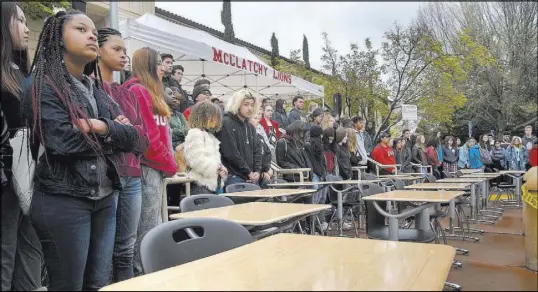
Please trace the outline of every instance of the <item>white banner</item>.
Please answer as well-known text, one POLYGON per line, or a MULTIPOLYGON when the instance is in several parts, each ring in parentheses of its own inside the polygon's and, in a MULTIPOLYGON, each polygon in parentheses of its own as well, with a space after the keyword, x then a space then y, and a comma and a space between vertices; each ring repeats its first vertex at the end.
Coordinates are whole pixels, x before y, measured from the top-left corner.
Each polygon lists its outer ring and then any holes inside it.
POLYGON ((402 109, 401 107, 402 113, 402 119, 405 120, 417 121, 418 119, 418 113, 417 115, 418 110, 416 105, 402 105, 402 109))

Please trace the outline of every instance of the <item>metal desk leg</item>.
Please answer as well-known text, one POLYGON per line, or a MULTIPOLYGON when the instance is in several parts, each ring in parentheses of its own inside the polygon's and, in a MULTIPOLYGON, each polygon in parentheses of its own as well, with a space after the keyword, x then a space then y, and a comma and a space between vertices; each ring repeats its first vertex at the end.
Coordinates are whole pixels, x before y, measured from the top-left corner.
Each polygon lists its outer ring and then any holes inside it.
MULTIPOLYGON (((454 229, 453 221, 455 217, 455 199, 452 199, 449 203, 449 234, 446 234, 446 237, 452 237, 455 239, 463 240, 467 239, 475 241, 476 241, 480 240, 478 239, 480 238, 463 235, 465 234, 459 235, 455 234, 454 229)), ((466 250, 464 251, 462 250, 465 254, 465 252, 469 253, 466 250)))
POLYGON ((415 228, 418 229, 425 230, 429 230, 431 229, 430 224, 430 219, 429 212, 430 214, 429 208, 426 208, 419 213, 415 215, 415 228))
POLYGON ((343 202, 342 193, 343 192, 339 191, 337 193, 337 207, 338 227, 338 236, 344 237, 343 230, 343 202))
POLYGON ((399 229, 398 220, 399 219, 390 217, 388 218, 389 224, 389 240, 396 241, 400 240, 399 239, 399 229))
POLYGON ((168 214, 167 195, 167 187, 168 183, 164 179, 163 185, 161 211, 162 221, 163 223, 168 222, 168 214))

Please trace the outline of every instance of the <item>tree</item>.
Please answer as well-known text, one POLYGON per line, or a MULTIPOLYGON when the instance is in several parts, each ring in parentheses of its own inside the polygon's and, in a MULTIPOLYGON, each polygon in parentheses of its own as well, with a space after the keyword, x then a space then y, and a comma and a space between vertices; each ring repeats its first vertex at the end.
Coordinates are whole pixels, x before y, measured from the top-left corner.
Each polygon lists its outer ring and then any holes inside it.
POLYGON ((67 1, 48 2, 26 1, 21 1, 17 3, 21 8, 25 14, 26 17, 33 20, 41 20, 45 18, 54 14, 54 9, 67 9, 70 7, 70 3, 67 1))
POLYGON ((468 38, 481 46, 485 47, 494 60, 494 65, 488 66, 474 66, 470 68, 468 76, 464 81, 464 92, 467 98, 465 109, 459 111, 453 115, 453 119, 456 123, 455 127, 462 130, 467 127, 467 123, 470 119, 475 125, 480 125, 479 130, 487 132, 493 128, 497 134, 509 130, 516 131, 522 129, 525 125, 536 122, 537 101, 537 46, 538 4, 534 2, 485 2, 483 3, 461 3, 457 4, 431 3, 421 9, 420 19, 431 27, 436 39, 441 40, 445 49, 454 49, 459 38, 458 31, 467 31, 468 38))
POLYGON ((308 45, 308 41, 305 35, 303 35, 303 60, 305 64, 306 68, 310 68, 309 53, 308 45))
POLYGON ((295 50, 291 50, 290 53, 290 59, 291 61, 296 63, 301 62, 300 58, 301 50, 299 49, 295 50))
POLYGON ((234 43, 235 41, 235 37, 232 20, 231 6, 231 2, 228 0, 224 0, 223 3, 223 8, 221 12, 221 21, 225 28, 224 31, 224 41, 226 41, 230 43, 234 43))
POLYGON ((276 67, 277 63, 277 57, 278 59, 280 55, 279 53, 278 40, 276 37, 274 31, 271 38, 271 65, 273 68, 276 67))

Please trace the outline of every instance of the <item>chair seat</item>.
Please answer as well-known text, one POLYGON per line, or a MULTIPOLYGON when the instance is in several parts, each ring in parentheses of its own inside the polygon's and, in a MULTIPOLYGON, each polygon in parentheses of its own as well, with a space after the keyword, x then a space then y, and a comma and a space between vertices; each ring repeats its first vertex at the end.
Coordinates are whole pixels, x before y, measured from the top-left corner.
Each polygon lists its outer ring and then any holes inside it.
POLYGON ((499 184, 498 183, 497 188, 506 189, 511 188, 515 188, 515 185, 511 184, 499 184))
MULTIPOLYGON (((411 229, 401 229, 401 227, 398 231, 399 241, 408 242, 428 243, 432 242, 436 239, 436 235, 433 231, 429 230, 411 229)), ((385 240, 389 240, 389 230, 388 226, 384 226, 386 227, 382 227, 368 230, 367 234, 368 238, 372 239, 385 240)))

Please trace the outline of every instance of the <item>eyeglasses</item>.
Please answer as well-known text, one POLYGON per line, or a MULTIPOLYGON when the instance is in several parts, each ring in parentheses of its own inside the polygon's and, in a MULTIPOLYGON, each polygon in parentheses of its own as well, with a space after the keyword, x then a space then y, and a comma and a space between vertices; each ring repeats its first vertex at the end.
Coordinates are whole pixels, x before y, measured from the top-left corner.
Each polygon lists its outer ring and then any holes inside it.
POLYGON ((206 90, 204 91, 203 91, 199 94, 203 94, 208 96, 212 96, 211 92, 206 90))

